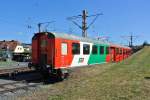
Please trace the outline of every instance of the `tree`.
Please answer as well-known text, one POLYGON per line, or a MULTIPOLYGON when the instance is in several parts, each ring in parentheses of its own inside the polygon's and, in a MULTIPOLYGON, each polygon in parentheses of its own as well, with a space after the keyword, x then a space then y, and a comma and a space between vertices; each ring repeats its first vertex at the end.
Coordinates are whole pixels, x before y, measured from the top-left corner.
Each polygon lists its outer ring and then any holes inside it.
POLYGON ((143 46, 148 46, 150 44, 146 41, 144 41, 143 46))

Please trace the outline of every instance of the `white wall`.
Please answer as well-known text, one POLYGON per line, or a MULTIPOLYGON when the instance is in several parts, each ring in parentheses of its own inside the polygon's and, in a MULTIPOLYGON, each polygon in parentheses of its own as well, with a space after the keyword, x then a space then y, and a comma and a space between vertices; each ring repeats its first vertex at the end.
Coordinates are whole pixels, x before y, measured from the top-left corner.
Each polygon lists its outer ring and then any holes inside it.
POLYGON ((24 50, 23 46, 16 46, 15 51, 14 49, 14 53, 23 53, 24 51, 24 50))

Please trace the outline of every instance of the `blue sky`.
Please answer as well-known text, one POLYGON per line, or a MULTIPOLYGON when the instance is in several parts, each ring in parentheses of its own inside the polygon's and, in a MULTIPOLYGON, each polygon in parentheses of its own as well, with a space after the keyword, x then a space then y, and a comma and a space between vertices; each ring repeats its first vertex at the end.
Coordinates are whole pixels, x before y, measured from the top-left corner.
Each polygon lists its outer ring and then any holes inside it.
MULTIPOLYGON (((127 36, 131 34, 138 36, 135 40, 134 39, 135 44, 142 44, 145 40, 149 42, 150 42, 150 12, 149 14, 150 6, 150 0, 1 0, 0 7, 0 40, 12 40, 12 39, 21 41, 22 42, 30 43, 34 32, 37 32, 37 23, 42 22, 52 21, 56 21, 56 22, 49 25, 48 30, 51 31, 64 32, 66 33, 71 32, 76 35, 81 35, 81 30, 76 26, 70 22, 65 19, 68 17, 73 16, 81 14, 83 9, 87 10, 89 15, 90 15, 103 12, 104 15, 100 16, 99 17, 95 23, 91 27, 88 31, 88 36, 95 38, 99 35, 100 36, 105 36, 109 37, 109 40, 118 43, 127 44, 127 42, 126 38, 122 38, 121 36, 127 36), (27 28, 28 24, 32 26, 32 28, 27 28)), ((89 22, 94 18, 89 18, 87 23, 91 23, 89 22)), ((76 21, 80 22, 80 20, 76 21)))

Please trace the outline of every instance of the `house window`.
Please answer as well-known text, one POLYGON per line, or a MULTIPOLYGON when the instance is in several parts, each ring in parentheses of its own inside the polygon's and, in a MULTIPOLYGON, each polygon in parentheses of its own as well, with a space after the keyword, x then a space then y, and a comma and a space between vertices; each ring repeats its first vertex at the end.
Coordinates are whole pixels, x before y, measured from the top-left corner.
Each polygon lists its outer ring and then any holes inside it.
POLYGON ((98 46, 94 45, 92 47, 92 54, 97 54, 97 47, 98 46))
POLYGON ((90 52, 90 45, 88 44, 83 44, 83 54, 89 54, 90 52))
POLYGON ((63 55, 67 55, 67 51, 68 53, 67 48, 67 43, 62 43, 61 46, 61 54, 63 55))
POLYGON ((80 54, 80 44, 78 43, 72 43, 72 54, 80 54))
POLYGON ((100 53, 101 55, 104 54, 104 46, 100 46, 100 53))

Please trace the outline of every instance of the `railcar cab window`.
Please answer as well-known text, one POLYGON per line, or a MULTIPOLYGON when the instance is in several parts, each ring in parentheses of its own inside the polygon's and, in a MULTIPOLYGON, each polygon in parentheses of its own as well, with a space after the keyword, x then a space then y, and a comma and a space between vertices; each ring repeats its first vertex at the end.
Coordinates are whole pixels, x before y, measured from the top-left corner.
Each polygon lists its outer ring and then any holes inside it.
POLYGON ((72 43, 72 54, 76 55, 74 54, 80 54, 80 44, 78 43, 72 43))
POLYGON ((97 54, 98 50, 97 52, 97 47, 98 46, 94 45, 92 47, 92 54, 97 54))
POLYGON ((83 54, 89 54, 90 52, 90 45, 88 44, 83 44, 83 54))
POLYGON ((40 45, 42 47, 46 47, 47 45, 47 40, 41 40, 40 45))
POLYGON ((104 54, 104 46, 100 46, 100 53, 101 55, 104 54))
POLYGON ((109 54, 109 47, 106 47, 106 54, 109 54))
POLYGON ((67 48, 67 43, 61 43, 61 54, 63 55, 67 55, 68 49, 67 51, 68 46, 67 48))

